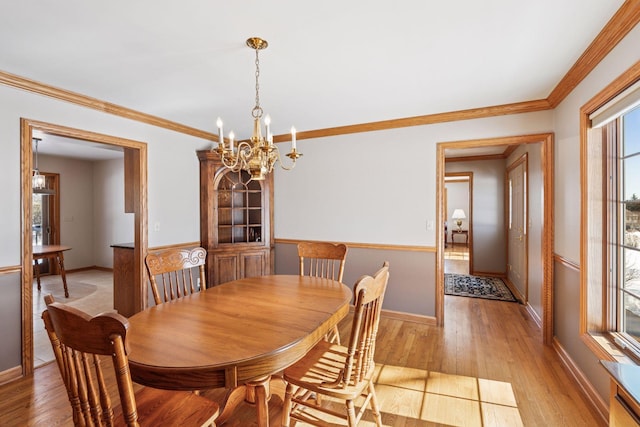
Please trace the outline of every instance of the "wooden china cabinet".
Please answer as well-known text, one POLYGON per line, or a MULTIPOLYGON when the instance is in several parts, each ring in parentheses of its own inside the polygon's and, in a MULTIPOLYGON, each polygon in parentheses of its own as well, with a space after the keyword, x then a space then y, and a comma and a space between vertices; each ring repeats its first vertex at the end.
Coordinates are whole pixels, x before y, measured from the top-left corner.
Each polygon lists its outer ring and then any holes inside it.
POLYGON ((274 241, 273 236, 273 175, 269 174, 263 181, 250 181, 247 171, 234 172, 223 166, 217 153, 207 150, 197 151, 200 164, 200 226, 201 244, 207 251, 207 260, 206 264, 208 287, 242 278, 270 274, 274 271, 273 264, 274 241))

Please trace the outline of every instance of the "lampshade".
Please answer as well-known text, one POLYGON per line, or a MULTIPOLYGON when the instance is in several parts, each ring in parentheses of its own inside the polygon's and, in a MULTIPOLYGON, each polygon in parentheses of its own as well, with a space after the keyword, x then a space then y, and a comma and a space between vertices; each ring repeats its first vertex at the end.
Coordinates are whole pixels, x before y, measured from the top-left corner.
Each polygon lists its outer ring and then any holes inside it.
POLYGON ((452 215, 452 219, 465 219, 466 217, 466 216, 463 209, 455 209, 452 215))

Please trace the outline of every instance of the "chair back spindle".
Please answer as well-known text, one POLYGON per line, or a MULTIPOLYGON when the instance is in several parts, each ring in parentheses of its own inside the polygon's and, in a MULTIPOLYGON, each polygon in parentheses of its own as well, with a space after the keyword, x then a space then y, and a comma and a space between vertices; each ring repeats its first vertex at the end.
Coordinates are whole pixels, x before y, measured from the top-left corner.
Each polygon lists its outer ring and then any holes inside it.
POLYGON ((301 242, 298 244, 299 266, 300 275, 313 276, 327 278, 342 282, 347 251, 347 246, 343 244, 336 244, 325 242, 301 242))
POLYGON ((356 426, 365 413, 367 406, 371 407, 376 426, 382 427, 381 415, 373 383, 375 367, 374 357, 375 347, 383 300, 389 277, 389 265, 387 261, 373 276, 362 276, 354 285, 355 308, 347 347, 321 340, 307 355, 284 371, 283 377, 287 383, 282 414, 282 426, 289 427, 292 418, 308 424, 322 426, 328 425, 320 412, 330 416, 343 418, 350 427, 356 426), (345 402, 345 412, 341 413, 321 403, 320 396, 328 396, 345 402), (355 403, 356 399, 361 402, 357 412, 355 403))
POLYGON ((198 247, 193 249, 173 249, 147 254, 145 260, 155 304, 159 304, 206 289, 205 266, 207 253, 204 248, 198 247), (193 270, 197 268, 197 276, 193 270))
POLYGON ((47 307, 42 316, 68 395, 72 407, 74 426, 114 426, 114 412, 110 396, 105 381, 100 356, 109 356, 113 359, 118 387, 121 396, 121 404, 127 425, 138 426, 133 386, 129 372, 124 340, 128 326, 128 320, 115 312, 104 313, 94 318, 79 310, 61 303, 56 303, 51 295, 46 295, 45 300, 47 307))
POLYGON ((347 387, 358 383, 368 376, 375 367, 374 358, 376 340, 382 304, 389 276, 389 265, 386 261, 382 268, 373 276, 364 276, 359 279, 354 286, 355 309, 348 347, 348 355, 345 362, 344 371, 344 376, 341 387, 347 387))
MULTIPOLYGON (((299 272, 301 276, 312 276, 326 278, 342 282, 344 272, 347 250, 347 246, 343 244, 337 244, 326 242, 301 242, 298 244, 299 268, 299 272)), ((327 341, 340 344, 340 336, 337 324, 325 337, 327 341)))

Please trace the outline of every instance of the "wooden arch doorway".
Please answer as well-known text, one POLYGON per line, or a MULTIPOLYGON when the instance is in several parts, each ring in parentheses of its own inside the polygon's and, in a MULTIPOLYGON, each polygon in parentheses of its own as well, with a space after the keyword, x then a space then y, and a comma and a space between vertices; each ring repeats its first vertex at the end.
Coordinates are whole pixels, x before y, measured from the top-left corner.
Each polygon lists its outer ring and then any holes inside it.
POLYGON ((120 147, 124 150, 125 174, 125 211, 134 214, 134 284, 134 306, 139 310, 143 309, 146 300, 145 271, 143 263, 148 244, 147 215, 147 147, 146 143, 38 121, 21 118, 21 167, 22 235, 22 332, 22 375, 32 374, 34 368, 33 329, 33 299, 32 290, 33 274, 32 261, 31 204, 32 194, 31 178, 33 167, 33 158, 32 141, 34 130, 42 133, 120 147))

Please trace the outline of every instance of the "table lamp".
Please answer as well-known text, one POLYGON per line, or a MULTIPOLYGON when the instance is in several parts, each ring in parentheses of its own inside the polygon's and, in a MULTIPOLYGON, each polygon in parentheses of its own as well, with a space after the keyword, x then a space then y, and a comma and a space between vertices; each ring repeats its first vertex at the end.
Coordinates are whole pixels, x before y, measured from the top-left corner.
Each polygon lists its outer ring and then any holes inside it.
POLYGON ((452 219, 456 220, 457 228, 458 226, 458 231, 461 231, 462 222, 462 218, 463 219, 467 218, 463 210, 464 209, 455 209, 452 215, 452 219))

